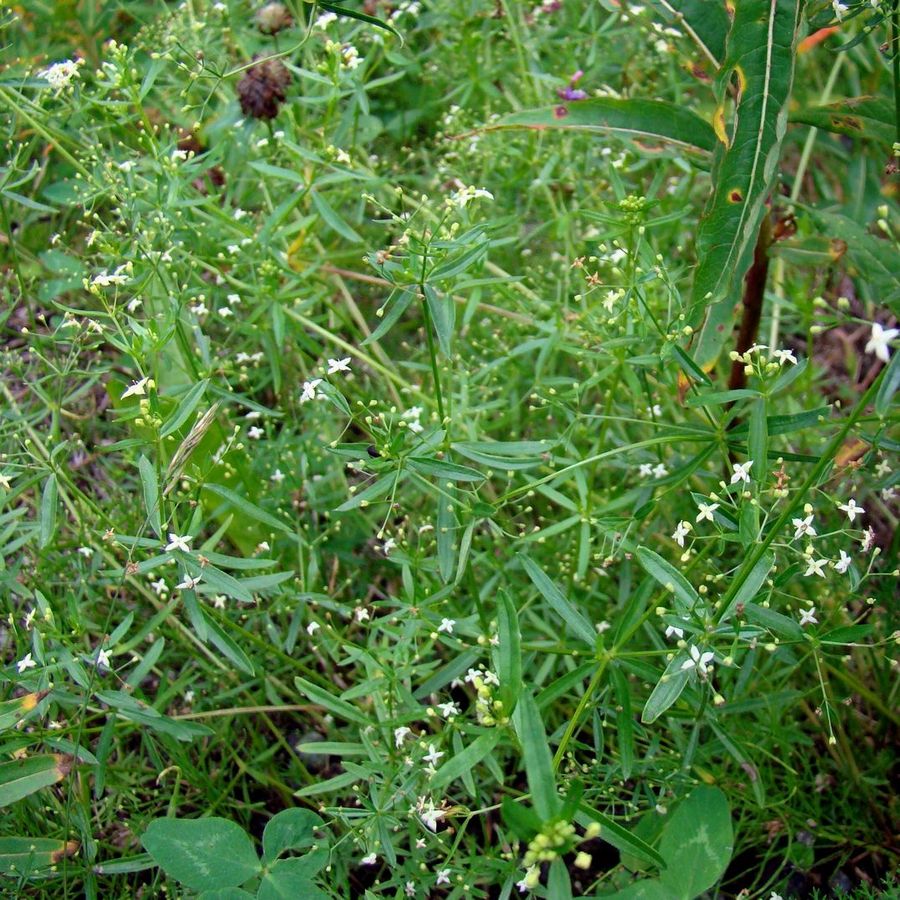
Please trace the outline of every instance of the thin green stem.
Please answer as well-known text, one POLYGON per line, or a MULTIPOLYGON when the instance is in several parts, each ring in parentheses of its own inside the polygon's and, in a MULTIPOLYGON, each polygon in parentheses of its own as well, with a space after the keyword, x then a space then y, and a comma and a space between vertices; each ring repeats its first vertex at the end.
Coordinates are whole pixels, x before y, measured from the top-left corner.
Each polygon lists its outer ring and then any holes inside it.
POLYGON ((595 691, 599 685, 610 657, 606 656, 600 660, 591 680, 567 726, 553 759, 553 769, 557 771, 570 741, 580 724, 582 716, 595 691))

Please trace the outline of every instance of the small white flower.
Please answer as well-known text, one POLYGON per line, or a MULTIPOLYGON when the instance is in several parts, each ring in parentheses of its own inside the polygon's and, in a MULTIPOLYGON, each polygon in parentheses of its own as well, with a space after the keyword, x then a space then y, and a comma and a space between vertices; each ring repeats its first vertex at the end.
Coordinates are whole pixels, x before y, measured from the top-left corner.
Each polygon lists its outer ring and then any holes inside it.
POLYGON ((158 596, 167 590, 167 584, 163 578, 160 578, 156 581, 151 581, 150 585, 158 596))
POLYGON ((863 552, 869 552, 875 544, 875 533, 874 529, 870 527, 864 533, 863 539, 861 543, 861 548, 863 552))
POLYGON ((841 574, 845 574, 852 562, 852 558, 842 549, 840 552, 840 556, 839 561, 833 564, 836 571, 841 574))
POLYGON ((319 16, 314 23, 314 28, 325 29, 333 22, 337 21, 338 17, 335 13, 327 12, 319 16))
POLYGON ((818 624, 818 620, 815 616, 816 608, 812 607, 807 610, 801 610, 799 624, 802 627, 811 624, 818 624))
POLYGON ((658 479, 663 478, 668 474, 668 470, 664 465, 660 463, 653 467, 652 473, 654 477, 658 479))
POLYGON ((432 832, 436 832, 438 822, 444 817, 445 813, 442 809, 435 808, 433 800, 429 800, 428 804, 423 806, 419 814, 421 820, 426 827, 432 832))
POLYGON ((433 744, 429 743, 428 748, 429 752, 423 756, 423 760, 427 762, 432 766, 435 766, 438 762, 445 754, 445 752, 437 750, 433 744))
POLYGON ((753 459, 745 463, 733 465, 733 473, 730 482, 732 484, 742 481, 746 483, 750 483, 749 471, 753 464, 753 459))
POLYGON ((252 426, 248 429, 247 434, 250 439, 257 440, 262 437, 265 433, 263 429, 257 426, 252 426))
POLYGON ((696 667, 702 675, 706 676, 711 667, 709 664, 714 658, 714 653, 711 651, 701 652, 693 643, 689 648, 690 658, 683 663, 681 669, 686 670, 696 667))
POLYGON ((395 747, 398 749, 402 747, 407 737, 412 733, 410 728, 406 726, 401 726, 394 729, 394 733, 395 747))
POLYGON ((120 399, 125 399, 132 396, 144 396, 146 392, 145 387, 149 379, 146 377, 132 383, 122 394, 120 399))
POLYGON ((480 670, 473 668, 469 668, 465 677, 465 682, 475 684, 476 679, 482 679, 482 673, 480 670))
POLYGON ((328 359, 328 365, 327 374, 335 374, 339 372, 347 372, 351 371, 350 367, 351 357, 348 357, 340 359, 328 359))
POLYGON ((93 548, 85 546, 77 548, 77 552, 81 555, 87 559, 89 559, 93 556, 94 550, 93 548))
POLYGON ((270 481, 279 484, 284 480, 285 476, 278 467, 270 477, 270 481))
POLYGON ((37 73, 38 77, 46 80, 53 89, 59 92, 68 86, 72 80, 78 73, 78 63, 73 60, 66 60, 52 64, 47 68, 37 73))
POLYGON ((798 518, 792 518, 792 523, 795 529, 794 536, 794 540, 806 535, 813 537, 817 535, 817 530, 812 526, 813 515, 811 514, 802 519, 798 518))
POLYGON ((360 865, 372 865, 376 864, 377 860, 377 855, 374 851, 360 860, 360 865))
POLYGON ((302 391, 300 399, 300 403, 305 403, 311 400, 315 400, 319 396, 316 391, 317 386, 322 382, 322 379, 312 379, 303 383, 302 387, 302 391))
POLYGON ((176 585, 176 589, 183 590, 192 590, 202 580, 200 576, 193 577, 185 573, 184 580, 180 583, 176 585))
POLYGON ((436 886, 440 886, 442 884, 450 884, 450 879, 451 869, 440 869, 436 874, 436 886))
POLYGON ((603 634, 612 627, 610 622, 604 620, 599 622, 595 623, 595 629, 598 634, 603 634))
POLYGON ((314 635, 321 627, 318 622, 313 621, 308 624, 306 628, 307 634, 310 636, 314 635))
POLYGON ((671 537, 680 547, 684 547, 686 538, 692 529, 691 523, 687 521, 680 521, 671 537))
POLYGON ((848 10, 848 5, 837 0, 832 0, 832 4, 835 16, 838 20, 842 20, 843 16, 848 10))
POLYGON ((653 465, 649 463, 644 463, 639 466, 639 471, 638 473, 639 477, 651 477, 653 474, 653 465))
POLYGON ((179 536, 173 533, 168 533, 169 542, 165 547, 165 551, 169 552, 176 549, 188 553, 192 551, 188 543, 194 539, 189 535, 179 536))
POLYGON ((213 596, 212 604, 214 608, 221 610, 225 609, 226 603, 226 596, 221 594, 217 594, 213 596))
POLYGON ((416 893, 416 888, 414 882, 409 881, 405 883, 404 891, 407 897, 415 897, 416 893))
POLYGON ((355 612, 355 617, 356 621, 361 623, 370 619, 370 614, 369 610, 365 607, 358 607, 355 612))
POLYGON ((824 567, 828 564, 828 560, 824 559, 815 559, 811 557, 807 559, 807 568, 804 573, 804 577, 812 575, 816 575, 820 577, 825 577, 824 567))
POLYGON ((865 513, 865 508, 856 505, 855 499, 851 498, 848 503, 839 505, 838 508, 846 513, 851 524, 855 519, 857 515, 861 515, 865 513))
POLYGON ((439 632, 443 632, 448 634, 452 634, 457 620, 455 620, 444 617, 436 630, 439 632))
POLYGON ((492 685, 499 687, 500 683, 498 676, 493 672, 489 670, 484 670, 483 675, 484 683, 489 686, 492 685))
POLYGON ((460 711, 455 703, 451 701, 443 703, 437 705, 443 717, 448 718, 459 715, 460 711))
POLYGON ((383 544, 381 549, 385 556, 389 555, 392 550, 397 546, 396 540, 392 538, 388 538, 383 544))
POLYGON ((668 625, 665 631, 665 635, 667 638, 671 638, 673 634, 679 639, 683 638, 684 630, 674 625, 668 625))
POLYGON ((102 648, 98 650, 95 663, 98 668, 111 669, 110 658, 106 650, 102 648))
POLYGON ((30 651, 21 660, 17 661, 16 666, 17 671, 20 675, 30 668, 35 668, 37 664, 34 660, 30 651))
POLYGON ((796 365, 798 361, 791 350, 773 350, 773 355, 782 366, 787 362, 796 365))
POLYGON ((453 194, 449 199, 450 203, 460 208, 464 208, 474 199, 482 198, 490 200, 494 199, 494 195, 485 189, 468 186, 461 189, 453 194))
POLYGON ((37 609, 33 608, 28 611, 24 619, 23 623, 23 627, 27 630, 31 630, 35 618, 37 613, 37 609))
POLYGON ((890 342, 900 335, 900 329, 895 328, 885 329, 878 323, 876 322, 872 324, 871 336, 865 347, 865 352, 874 354, 885 363, 890 362, 890 342))
POLYGON ((713 516, 713 512, 718 509, 720 504, 716 503, 706 504, 701 502, 699 505, 699 513, 696 519, 697 523, 705 519, 711 522, 714 521, 713 516))

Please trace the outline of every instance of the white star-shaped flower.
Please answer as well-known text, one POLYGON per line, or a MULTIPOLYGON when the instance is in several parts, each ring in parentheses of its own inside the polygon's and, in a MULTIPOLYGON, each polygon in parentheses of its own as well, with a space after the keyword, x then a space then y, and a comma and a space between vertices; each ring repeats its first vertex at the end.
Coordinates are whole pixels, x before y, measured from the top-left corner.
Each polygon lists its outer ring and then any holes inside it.
POLYGON ((189 535, 179 536, 173 533, 168 533, 169 542, 165 547, 165 551, 169 552, 176 549, 186 553, 192 552, 188 543, 194 539, 189 535))
POLYGON ((842 549, 840 553, 839 561, 833 564, 836 571, 841 574, 845 574, 851 564, 852 560, 851 556, 842 549))
POLYGON ((807 568, 804 573, 804 577, 812 575, 816 575, 821 577, 825 577, 824 567, 828 564, 828 560, 824 559, 815 559, 811 557, 807 559, 807 568))
POLYGON ((700 502, 699 505, 699 513, 696 519, 696 523, 705 520, 714 521, 713 516, 714 511, 718 509, 720 504, 716 503, 708 504, 700 502))
POLYGON ((675 531, 671 537, 680 547, 684 547, 685 540, 692 528, 691 523, 687 521, 682 521, 678 523, 675 531))
POLYGON ((746 483, 750 482, 749 471, 753 464, 753 460, 746 461, 748 462, 733 465, 733 473, 729 482, 732 484, 742 481, 746 483))
POLYGON ((438 707, 443 717, 448 718, 459 715, 460 712, 457 706, 453 701, 438 704, 438 707))
POLYGON ((314 635, 321 627, 318 622, 313 621, 308 624, 306 628, 307 634, 310 636, 314 635))
POLYGON ((811 624, 818 624, 818 620, 815 616, 816 608, 812 607, 807 610, 801 610, 799 624, 802 627, 811 624))
POLYGON ((317 386, 322 382, 322 379, 312 379, 303 383, 302 387, 302 391, 300 399, 300 403, 305 403, 311 400, 315 400, 318 395, 316 391, 317 386))
POLYGON ((683 663, 681 669, 686 670, 696 667, 702 675, 706 676, 711 668, 709 664, 714 658, 714 653, 710 651, 701 652, 693 643, 689 648, 690 658, 683 663))
POLYGON ((200 576, 193 577, 185 573, 184 580, 180 583, 176 585, 176 589, 183 590, 192 590, 202 580, 200 576))
POLYGON ((350 367, 351 357, 339 359, 328 358, 328 365, 327 374, 335 374, 341 372, 347 372, 351 371, 350 367))
POLYGON ((423 760, 429 763, 429 765, 435 766, 438 762, 445 754, 445 752, 437 750, 434 745, 430 743, 428 746, 429 752, 423 756, 423 760))
POLYGON ((791 350, 778 349, 773 351, 774 358, 782 365, 788 362, 795 365, 799 362, 791 350))
POLYGON ((856 505, 855 499, 851 498, 846 504, 841 504, 837 507, 846 513, 851 524, 855 519, 857 515, 861 515, 865 513, 865 508, 856 505))
POLYGON ((668 625, 665 631, 665 636, 670 639, 674 635, 679 639, 683 638, 684 630, 674 625, 668 625))
POLYGON ((410 728, 406 726, 400 726, 394 730, 395 747, 398 748, 402 747, 407 737, 412 733, 410 728))
POLYGON ((284 480, 285 476, 278 467, 270 477, 270 481, 277 484, 281 484, 284 480))
POLYGON ((129 385, 122 394, 120 399, 125 399, 132 396, 144 396, 146 392, 145 387, 149 379, 145 377, 129 385))
POLYGON ((457 620, 455 620, 444 617, 436 630, 439 632, 443 632, 448 634, 452 634, 457 620))
POLYGON ((865 347, 865 352, 874 354, 885 363, 890 362, 890 342, 900 335, 900 329, 894 328, 886 329, 876 322, 872 324, 871 336, 865 347))
POLYGON ((812 526, 813 515, 811 514, 802 519, 798 518, 792 518, 792 523, 795 529, 794 536, 794 540, 806 535, 813 537, 817 534, 816 529, 812 526))
POLYGON ((21 660, 17 661, 16 666, 17 671, 20 675, 29 669, 34 668, 38 665, 34 660, 30 651, 21 660))
POLYGON ((436 874, 436 886, 439 886, 443 884, 450 884, 450 879, 451 869, 440 869, 436 874))
POLYGON ((377 860, 377 854, 373 852, 360 859, 360 865, 372 865, 376 864, 377 860))
POLYGON ((95 663, 98 668, 111 669, 110 658, 107 651, 101 647, 97 653, 95 663))

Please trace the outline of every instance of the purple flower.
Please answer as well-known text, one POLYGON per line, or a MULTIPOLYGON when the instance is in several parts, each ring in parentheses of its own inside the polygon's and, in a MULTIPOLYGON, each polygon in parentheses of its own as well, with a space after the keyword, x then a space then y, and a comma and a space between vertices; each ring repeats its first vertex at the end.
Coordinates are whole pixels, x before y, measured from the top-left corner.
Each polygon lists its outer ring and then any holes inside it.
POLYGON ((558 96, 563 100, 572 101, 584 100, 588 96, 586 92, 580 89, 575 89, 570 86, 563 89, 558 89, 557 92, 558 96))

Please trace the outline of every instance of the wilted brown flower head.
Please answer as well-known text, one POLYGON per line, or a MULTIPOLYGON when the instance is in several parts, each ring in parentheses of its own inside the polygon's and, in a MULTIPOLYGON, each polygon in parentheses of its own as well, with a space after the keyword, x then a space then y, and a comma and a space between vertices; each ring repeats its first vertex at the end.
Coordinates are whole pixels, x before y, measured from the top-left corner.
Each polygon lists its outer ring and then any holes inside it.
POLYGON ((256 14, 256 25, 263 34, 272 35, 292 25, 293 21, 289 11, 282 3, 274 2, 267 4, 259 9, 256 14))
POLYGON ((243 113, 258 119, 272 119, 277 115, 280 105, 285 99, 285 91, 291 80, 290 72, 279 59, 267 59, 251 66, 238 84, 237 91, 243 113))

